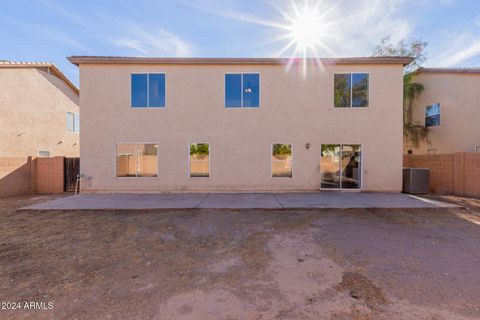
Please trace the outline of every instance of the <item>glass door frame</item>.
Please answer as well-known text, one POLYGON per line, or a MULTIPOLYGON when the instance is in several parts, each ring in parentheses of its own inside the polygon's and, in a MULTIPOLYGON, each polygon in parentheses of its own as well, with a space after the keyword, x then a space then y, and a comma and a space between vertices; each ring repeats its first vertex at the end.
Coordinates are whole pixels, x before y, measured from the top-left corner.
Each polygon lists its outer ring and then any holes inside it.
POLYGON ((363 185, 364 181, 363 178, 363 171, 364 149, 363 144, 359 143, 352 143, 330 144, 333 145, 337 145, 340 147, 339 168, 339 175, 340 179, 339 184, 340 188, 322 188, 322 165, 321 161, 322 155, 322 146, 328 143, 322 143, 320 150, 320 160, 319 164, 320 172, 320 191, 327 191, 331 190, 331 191, 354 192, 361 192, 363 189, 363 185), (343 153, 341 148, 345 145, 359 145, 361 150, 360 157, 360 187, 355 189, 347 188, 342 188, 342 183, 343 171, 341 162, 343 153))

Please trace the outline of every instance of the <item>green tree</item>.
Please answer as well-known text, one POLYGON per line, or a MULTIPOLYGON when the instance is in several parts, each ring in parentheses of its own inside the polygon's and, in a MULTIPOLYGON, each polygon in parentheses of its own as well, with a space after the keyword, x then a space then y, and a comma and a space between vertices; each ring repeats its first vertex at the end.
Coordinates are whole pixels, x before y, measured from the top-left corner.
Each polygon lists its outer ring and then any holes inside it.
POLYGON ((408 65, 404 68, 403 89, 403 113, 404 135, 406 139, 411 142, 414 146, 418 147, 421 141, 428 142, 429 129, 422 124, 413 121, 412 117, 413 111, 413 101, 423 92, 424 88, 422 84, 414 82, 414 78, 417 70, 426 59, 425 49, 428 43, 415 39, 408 41, 403 39, 394 45, 390 40, 390 36, 382 39, 378 45, 374 49, 373 56, 408 56, 414 58, 413 62, 408 65))

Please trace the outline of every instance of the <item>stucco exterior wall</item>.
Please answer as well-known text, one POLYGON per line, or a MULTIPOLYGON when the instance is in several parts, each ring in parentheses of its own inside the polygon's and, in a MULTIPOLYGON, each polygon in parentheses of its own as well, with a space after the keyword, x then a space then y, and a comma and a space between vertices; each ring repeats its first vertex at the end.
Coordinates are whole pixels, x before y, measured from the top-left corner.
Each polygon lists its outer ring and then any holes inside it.
POLYGON ((403 144, 402 125, 402 65, 326 65, 325 69, 309 70, 305 79, 295 67, 288 74, 283 65, 176 65, 80 64, 80 71, 82 120, 81 125, 81 171, 85 176, 81 187, 84 192, 101 192, 220 191, 318 190, 320 186, 320 158, 321 144, 361 144, 363 155, 363 190, 400 192, 401 186, 402 149, 403 144), (115 177, 115 144, 121 142, 152 142, 158 144, 158 177, 133 178, 115 177), (224 104, 224 75, 231 72, 260 72, 260 109, 225 109, 224 104), (131 109, 130 104, 130 73, 166 72, 166 109, 131 109), (370 75, 370 106, 366 108, 333 108, 334 73, 346 73, 367 71, 370 75), (271 178, 271 147, 272 143, 293 143, 293 178, 271 178), (210 178, 189 178, 189 143, 210 142, 210 178), (309 150, 304 146, 310 142, 309 150))
POLYGON ((0 157, 18 157, 37 156, 39 150, 49 150, 52 156, 79 156, 79 133, 67 133, 66 120, 67 111, 79 113, 79 97, 61 80, 54 76, 36 68, 0 68, 0 157))
POLYGON ((442 154, 446 153, 463 152, 475 152, 475 146, 480 146, 480 74, 456 73, 420 73, 415 77, 415 81, 424 85, 424 90, 414 104, 413 120, 423 125, 425 122, 425 107, 436 103, 440 103, 441 112, 440 119, 440 126, 430 127, 431 129, 429 136, 430 144, 422 143, 418 148, 406 143, 405 150, 411 149, 416 154, 425 154, 428 148, 438 148, 438 152, 442 154))

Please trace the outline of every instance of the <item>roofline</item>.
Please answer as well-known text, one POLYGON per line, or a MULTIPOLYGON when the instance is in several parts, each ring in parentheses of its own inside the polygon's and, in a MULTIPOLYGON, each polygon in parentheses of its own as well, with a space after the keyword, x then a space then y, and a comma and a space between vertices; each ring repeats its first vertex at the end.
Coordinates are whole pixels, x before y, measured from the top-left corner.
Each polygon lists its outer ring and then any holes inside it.
POLYGON ((73 84, 53 63, 43 62, 15 62, 6 60, 8 61, 0 61, 0 68, 49 68, 49 71, 54 75, 65 82, 78 96, 79 90, 76 85, 73 84))
MULTIPOLYGON (((78 66, 81 64, 166 64, 189 65, 201 65, 205 64, 212 65, 281 65, 286 64, 292 59, 286 58, 169 58, 147 57, 125 57, 103 56, 72 56, 67 58, 71 63, 78 66)), ((408 65, 414 60, 409 57, 352 57, 350 58, 308 58, 307 63, 312 64, 316 63, 327 64, 397 64, 408 65)), ((294 58, 294 63, 304 61, 300 58, 294 58)))
POLYGON ((423 67, 416 70, 416 73, 422 73, 437 74, 446 73, 465 74, 480 74, 480 68, 460 68, 462 67, 456 68, 423 68, 423 67))

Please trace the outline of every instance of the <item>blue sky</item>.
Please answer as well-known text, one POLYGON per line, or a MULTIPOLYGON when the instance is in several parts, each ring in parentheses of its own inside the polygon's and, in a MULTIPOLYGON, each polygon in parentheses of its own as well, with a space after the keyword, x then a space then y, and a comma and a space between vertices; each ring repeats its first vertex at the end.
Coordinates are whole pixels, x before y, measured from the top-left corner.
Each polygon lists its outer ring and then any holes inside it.
MULTIPOLYGON (((293 56, 292 47, 281 53, 288 41, 281 38, 286 32, 282 27, 290 24, 287 17, 293 15, 292 1, 300 8, 306 1, 280 0, 151 0, 132 1, 94 0, 71 1, 63 0, 0 0, 0 36, 2 43, 0 50, 0 59, 20 61, 46 61, 55 63, 73 82, 78 83, 78 70, 64 58, 71 55, 167 56, 218 57, 252 57, 293 56)), ((429 43, 427 66, 480 66, 480 4, 478 0, 371 0, 367 1, 349 0, 309 0, 307 6, 318 5, 318 12, 325 15, 322 21, 329 24, 317 54, 323 57, 338 56, 358 56, 371 55, 372 49, 383 37, 390 36, 393 42, 403 38, 419 38, 429 43)))

